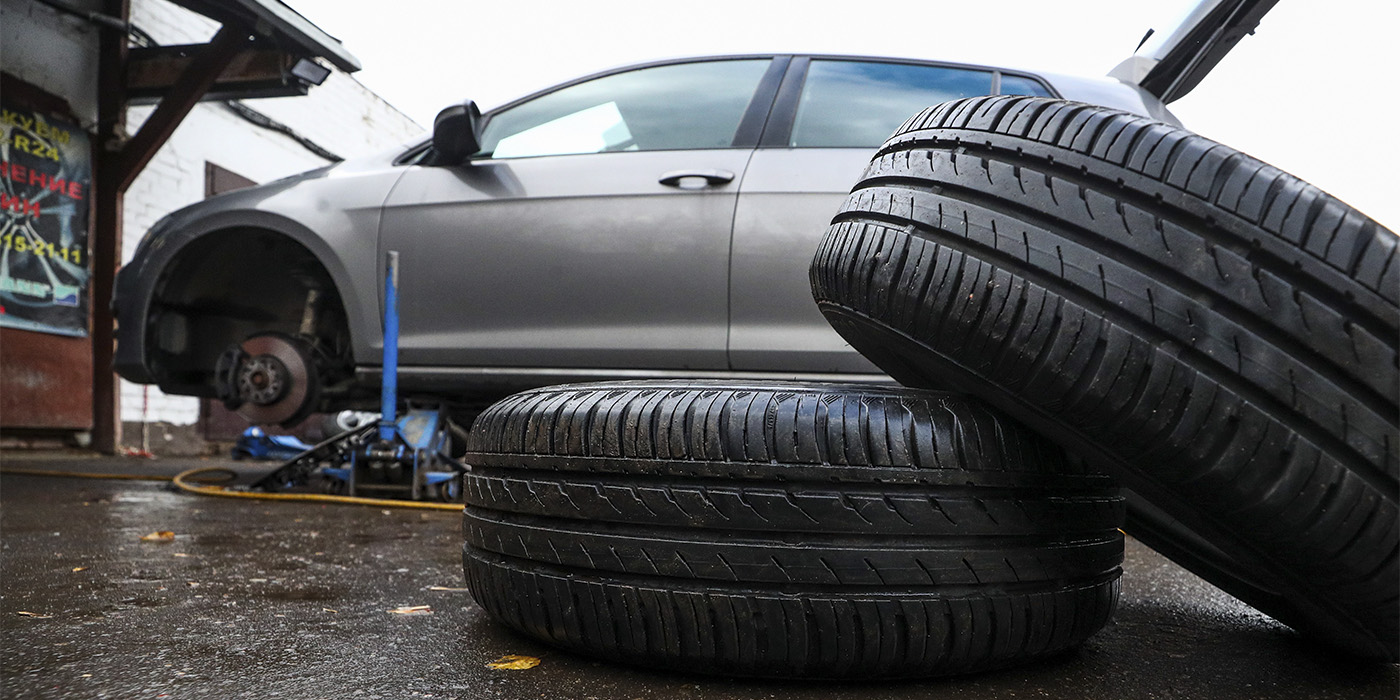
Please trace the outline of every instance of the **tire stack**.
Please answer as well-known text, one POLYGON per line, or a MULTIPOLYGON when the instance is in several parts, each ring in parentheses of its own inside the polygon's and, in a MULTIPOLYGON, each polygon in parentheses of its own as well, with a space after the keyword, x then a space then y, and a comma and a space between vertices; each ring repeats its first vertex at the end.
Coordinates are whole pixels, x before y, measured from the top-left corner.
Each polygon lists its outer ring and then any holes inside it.
POLYGON ((630 382, 550 387, 512 396, 480 415, 468 440, 464 564, 471 594, 493 617, 537 639, 603 659, 727 675, 816 678, 894 678, 966 673, 1037 660, 1073 649, 1108 622, 1117 600, 1125 510, 1128 532, 1270 616, 1353 656, 1394 662, 1400 649, 1397 387, 1400 382, 1400 265, 1395 234, 1315 188, 1234 150, 1171 126, 1107 109, 1040 98, 992 97, 947 102, 913 117, 880 150, 829 229, 810 268, 814 298, 837 332, 904 386, 630 382))

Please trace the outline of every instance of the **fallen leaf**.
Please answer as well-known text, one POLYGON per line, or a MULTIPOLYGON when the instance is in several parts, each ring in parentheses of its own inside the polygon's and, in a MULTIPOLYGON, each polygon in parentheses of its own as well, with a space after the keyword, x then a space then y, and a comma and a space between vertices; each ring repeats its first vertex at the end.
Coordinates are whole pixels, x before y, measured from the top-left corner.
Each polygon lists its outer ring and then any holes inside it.
POLYGON ((89 568, 84 566, 80 566, 78 567, 74 567, 71 572, 79 572, 84 571, 88 569, 89 568))
POLYGON ((486 664, 487 668, 495 670, 526 670, 538 666, 541 661, 539 658, 530 656, 509 654, 501 657, 495 661, 486 664))
POLYGON ((140 540, 144 542, 173 542, 176 534, 172 531, 156 531, 140 537, 140 540))
POLYGON ((43 619, 51 617, 50 615, 41 614, 27 611, 18 611, 17 614, 23 616, 43 619))
POLYGON ((406 606, 388 610, 389 613, 404 615, 425 615, 433 613, 429 605, 420 605, 418 606, 406 606))
POLYGON ((427 590, 434 591, 464 592, 470 589, 464 588, 459 588, 439 586, 430 586, 427 590))

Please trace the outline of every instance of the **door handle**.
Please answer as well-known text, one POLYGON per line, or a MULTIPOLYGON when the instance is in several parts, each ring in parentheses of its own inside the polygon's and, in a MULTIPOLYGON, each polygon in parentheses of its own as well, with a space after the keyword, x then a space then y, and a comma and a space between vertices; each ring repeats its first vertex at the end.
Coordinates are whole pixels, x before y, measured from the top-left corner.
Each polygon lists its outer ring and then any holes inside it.
POLYGON ((736 175, 732 172, 722 170, 713 169, 709 170, 680 170, 668 172, 662 175, 659 180, 659 184, 684 189, 699 189, 704 187, 721 185, 731 182, 736 175))

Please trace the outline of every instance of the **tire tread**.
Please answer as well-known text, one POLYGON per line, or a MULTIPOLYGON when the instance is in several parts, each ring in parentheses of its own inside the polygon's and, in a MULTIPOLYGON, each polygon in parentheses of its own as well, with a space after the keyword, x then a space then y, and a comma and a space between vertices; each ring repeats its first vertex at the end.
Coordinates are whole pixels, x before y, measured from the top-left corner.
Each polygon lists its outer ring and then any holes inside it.
POLYGON ((507 398, 478 417, 469 441, 463 557, 470 592, 495 618, 543 641, 608 659, 725 674, 840 678, 905 677, 962 673, 1031 661, 1077 646, 1106 623, 1115 603, 1123 551, 1124 500, 1113 482, 980 403, 951 394, 874 386, 746 385, 685 382, 618 382, 545 388, 507 398))

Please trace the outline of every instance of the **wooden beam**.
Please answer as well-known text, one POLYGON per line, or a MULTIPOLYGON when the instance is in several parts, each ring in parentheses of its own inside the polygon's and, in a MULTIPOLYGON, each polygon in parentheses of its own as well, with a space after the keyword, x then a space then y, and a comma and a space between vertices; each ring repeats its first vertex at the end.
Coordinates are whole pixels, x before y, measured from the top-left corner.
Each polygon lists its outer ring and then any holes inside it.
MULTIPOLYGON (((180 45, 130 49, 128 53, 127 88, 129 92, 169 90, 207 45, 180 45)), ((281 80, 293 61, 291 54, 275 49, 245 48, 230 61, 228 67, 220 74, 217 82, 261 82, 281 80)))
POLYGON ((245 28, 233 25, 224 25, 188 66, 136 134, 122 148, 117 158, 120 178, 119 189, 124 193, 178 126, 249 41, 249 31, 245 28))
MULTIPOLYGON (((275 48, 258 48, 256 44, 250 44, 233 57, 218 79, 202 97, 204 101, 306 95, 308 86, 288 73, 299 57, 275 48)), ((201 44, 131 49, 128 54, 127 81, 126 85, 129 104, 157 104, 165 97, 178 79, 206 46, 201 44)))
MULTIPOLYGON (((121 442, 119 381, 113 371, 115 323, 111 308, 114 281, 121 257, 123 201, 128 188, 171 134, 248 41, 248 29, 226 23, 190 63, 135 136, 123 143, 127 97, 125 86, 128 48, 128 39, 124 31, 104 30, 100 39, 98 139, 94 193, 94 228, 91 276, 93 365, 93 448, 105 453, 116 453, 121 442)), ((125 20, 129 15, 129 0, 104 0, 104 13, 125 20)))
MULTIPOLYGON (((120 178, 117 168, 116 149, 125 134, 126 99, 124 89, 128 37, 125 31, 102 29, 99 40, 97 143, 94 149, 93 226, 90 241, 91 276, 90 283, 92 325, 91 330, 93 373, 92 409, 93 419, 92 446, 99 452, 115 454, 121 442, 120 401, 119 381, 113 370, 115 323, 110 307, 116 271, 120 263, 124 188, 119 187, 120 178)), ((129 0, 104 0, 102 7, 104 14, 126 21, 129 15, 129 0)))

